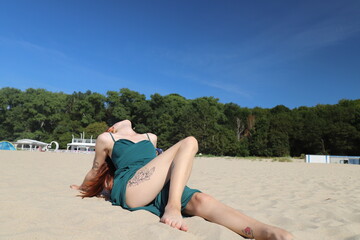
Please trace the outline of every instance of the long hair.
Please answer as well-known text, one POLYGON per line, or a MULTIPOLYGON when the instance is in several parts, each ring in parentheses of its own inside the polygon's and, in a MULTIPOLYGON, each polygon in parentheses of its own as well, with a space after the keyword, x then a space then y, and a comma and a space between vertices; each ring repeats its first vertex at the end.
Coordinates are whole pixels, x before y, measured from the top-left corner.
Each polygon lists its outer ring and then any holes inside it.
POLYGON ((80 195, 82 198, 89 197, 102 197, 108 200, 110 198, 110 194, 113 186, 113 182, 115 170, 115 167, 112 162, 110 158, 111 157, 107 157, 105 162, 102 164, 98 170, 96 175, 92 180, 85 183, 84 190, 82 190, 80 195))
MULTIPOLYGON (((110 195, 113 185, 114 174, 116 169, 110 157, 107 157, 105 161, 100 167, 97 171, 97 173, 95 177, 90 181, 86 182, 84 187, 79 196, 83 198, 88 197, 102 197, 108 200, 110 197, 110 195)), ((112 132, 113 134, 114 130, 113 127, 112 127, 107 130, 107 132, 112 132)))

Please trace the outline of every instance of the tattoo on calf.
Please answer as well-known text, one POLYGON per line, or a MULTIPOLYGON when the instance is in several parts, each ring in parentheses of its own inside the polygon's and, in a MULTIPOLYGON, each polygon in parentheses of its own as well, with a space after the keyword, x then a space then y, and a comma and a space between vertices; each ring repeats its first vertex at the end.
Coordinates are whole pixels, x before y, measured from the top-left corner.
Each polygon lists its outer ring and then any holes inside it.
POLYGON ((151 175, 154 173, 155 169, 155 167, 153 167, 150 169, 146 168, 141 169, 138 171, 136 173, 128 182, 128 187, 136 186, 140 184, 140 183, 145 181, 150 180, 151 175))
POLYGON ((246 237, 250 238, 254 238, 253 230, 249 227, 246 227, 246 228, 242 230, 242 232, 246 237))

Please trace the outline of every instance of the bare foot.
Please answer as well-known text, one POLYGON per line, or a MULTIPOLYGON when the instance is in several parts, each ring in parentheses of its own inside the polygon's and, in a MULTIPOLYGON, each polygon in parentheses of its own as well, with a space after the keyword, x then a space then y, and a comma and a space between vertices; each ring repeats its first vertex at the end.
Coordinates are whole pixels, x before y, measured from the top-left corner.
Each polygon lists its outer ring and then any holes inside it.
POLYGON ((183 231, 187 231, 188 229, 184 221, 180 210, 179 209, 168 206, 165 208, 165 212, 163 215, 160 220, 160 222, 164 223, 174 228, 176 228, 183 231))

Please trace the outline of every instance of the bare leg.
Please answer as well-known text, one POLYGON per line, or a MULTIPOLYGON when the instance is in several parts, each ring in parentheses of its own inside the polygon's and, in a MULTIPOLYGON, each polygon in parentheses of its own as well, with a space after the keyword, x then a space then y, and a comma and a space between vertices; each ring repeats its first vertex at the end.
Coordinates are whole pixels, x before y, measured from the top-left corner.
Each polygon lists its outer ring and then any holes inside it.
POLYGON ((292 240, 293 236, 285 230, 265 224, 245 215, 238 211, 218 201, 212 197, 206 194, 202 193, 195 193, 190 201, 187 205, 185 209, 186 214, 199 216, 209 221, 222 225, 239 234, 244 237, 259 240, 292 240))
POLYGON ((187 227, 183 221, 181 213, 181 197, 185 186, 189 178, 191 172, 193 160, 198 148, 196 139, 192 137, 189 137, 179 142, 163 153, 154 159, 138 171, 135 175, 129 182, 127 186, 126 197, 128 206, 133 207, 143 206, 152 201, 170 179, 169 199, 164 214, 161 219, 162 222, 180 230, 187 231, 187 227))

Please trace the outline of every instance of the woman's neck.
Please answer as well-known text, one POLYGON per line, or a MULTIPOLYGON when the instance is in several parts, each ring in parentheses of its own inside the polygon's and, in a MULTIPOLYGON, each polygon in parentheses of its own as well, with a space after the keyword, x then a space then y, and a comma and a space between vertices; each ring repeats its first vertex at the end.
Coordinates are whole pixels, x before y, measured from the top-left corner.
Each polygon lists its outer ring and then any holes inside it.
POLYGON ((135 132, 132 128, 127 128, 129 129, 120 129, 116 132, 120 135, 133 136, 139 134, 135 132))
POLYGON ((127 120, 124 120, 117 123, 112 127, 114 127, 114 131, 117 135, 121 136, 130 137, 135 136, 139 133, 137 133, 133 130, 131 121, 127 120))
POLYGON ((137 133, 133 130, 131 126, 122 126, 124 127, 120 127, 116 129, 115 128, 115 132, 117 135, 128 136, 134 136, 138 134, 139 133, 137 133))

